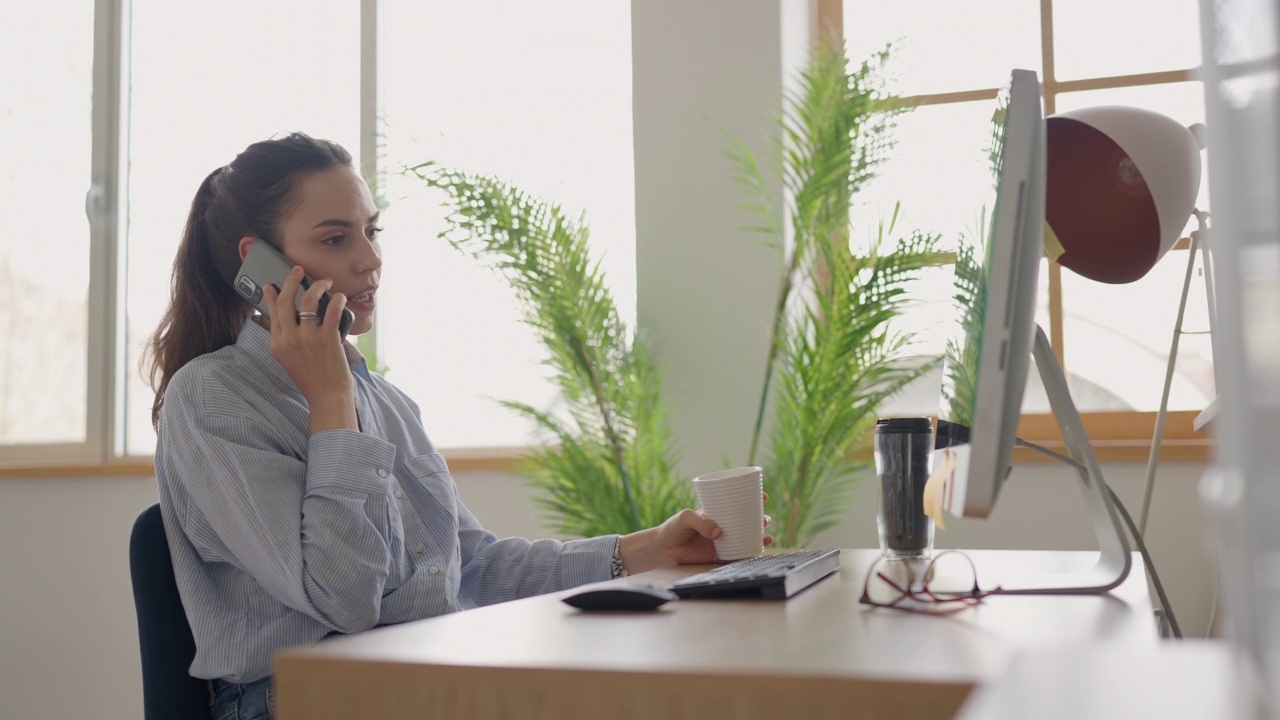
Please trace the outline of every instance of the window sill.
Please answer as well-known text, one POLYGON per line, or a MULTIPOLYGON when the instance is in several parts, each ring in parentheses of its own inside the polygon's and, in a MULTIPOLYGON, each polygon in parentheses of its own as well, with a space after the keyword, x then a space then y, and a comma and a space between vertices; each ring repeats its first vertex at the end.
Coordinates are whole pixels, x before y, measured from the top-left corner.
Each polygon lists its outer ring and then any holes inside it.
MULTIPOLYGON (((1156 413, 1125 412, 1121 413, 1086 413, 1081 417, 1099 462, 1148 462, 1156 413)), ((0 479, 103 477, 142 477, 155 476, 152 458, 129 458, 117 462, 103 463, 0 465, 0 479)), ((1195 430, 1194 424, 1199 413, 1194 411, 1168 412, 1160 456, 1160 462, 1181 462, 1208 463, 1212 458, 1215 445, 1211 435, 1195 430)), ((471 473, 476 472, 509 473, 516 471, 525 448, 505 447, 501 448, 471 448, 441 451, 453 473, 471 473)), ((1019 437, 1064 453, 1065 448, 1052 415, 1031 415, 1022 417, 1019 427, 1019 437)), ((1054 462, 1051 458, 1020 448, 1014 451, 1014 463, 1054 462)))
MULTIPOLYGON (((1098 412, 1083 413, 1081 417, 1086 433, 1100 462, 1148 462, 1157 412, 1098 412)), ((1194 426, 1199 411, 1177 411, 1167 413, 1159 460, 1163 462, 1209 462, 1212 458, 1215 444, 1211 435, 1196 430, 1194 426)), ((1061 452, 1066 452, 1055 418, 1049 414, 1023 416, 1019 425, 1018 434, 1021 438, 1061 452)), ((1052 462, 1052 459, 1025 449, 1016 449, 1014 456, 1014 462, 1052 462)))
POLYGON ((0 465, 0 480, 11 479, 75 478, 94 477, 154 477, 154 466, 151 458, 130 458, 118 461, 105 463, 28 463, 0 465))
MULTIPOLYGON (((129 477, 154 477, 154 463, 150 457, 138 457, 103 463, 38 463, 0 464, 0 480, 11 479, 22 479, 108 477, 124 478, 129 477)), ((520 448, 496 448, 488 449, 468 448, 470 449, 442 452, 452 472, 488 472, 507 473, 515 470, 524 451, 520 448)))
MULTIPOLYGON (((1095 455, 1100 463, 1148 462, 1150 457, 1150 440, 1145 441, 1096 441, 1092 442, 1095 455)), ((1165 440, 1161 443, 1160 462, 1208 463, 1212 460, 1214 445, 1211 441, 1165 440)), ((1015 448, 1013 459, 1014 464, 1058 462, 1054 459, 1024 448, 1015 448)), ((1036 442, 1040 445, 1059 452, 1066 453, 1065 445, 1059 440, 1036 442)))

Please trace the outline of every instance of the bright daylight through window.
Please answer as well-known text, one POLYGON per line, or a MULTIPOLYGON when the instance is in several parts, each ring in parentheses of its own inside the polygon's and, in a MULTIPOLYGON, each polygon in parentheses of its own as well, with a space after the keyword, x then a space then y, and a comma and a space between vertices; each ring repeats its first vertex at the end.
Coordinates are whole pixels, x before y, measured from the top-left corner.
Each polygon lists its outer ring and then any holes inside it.
MULTIPOLYGON (((944 249, 954 249, 957 237, 975 232, 990 186, 986 155, 996 88, 1014 66, 1034 70, 1045 80, 1046 114, 1101 104, 1133 105, 1163 113, 1185 125, 1205 122, 1201 83, 1188 81, 1187 71, 1199 64, 1199 25, 1195 0, 1060 0, 1051 3, 1052 18, 1040 18, 1041 2, 931 2, 927 13, 917 3, 891 4, 846 0, 843 13, 845 40, 855 62, 894 40, 889 66, 893 91, 922 103, 900 121, 897 150, 863 194, 864 205, 854 211, 854 238, 867 237, 900 201, 899 234, 915 229, 942 234, 944 249), (1046 58, 1041 42, 1043 28, 1052 28, 1054 78, 1045 78, 1046 58), (987 27, 980 37, 958 28, 987 27), (1143 20, 1159 13, 1159 25, 1143 20)), ((1171 252, 1141 281, 1112 287, 1060 271, 1060 289, 1051 284, 1049 262, 1042 262, 1037 320, 1049 332, 1057 331, 1073 396, 1081 412, 1152 411, 1158 408, 1187 256, 1185 250, 1171 252), (1052 296, 1061 297, 1061 318, 1050 312, 1052 296)), ((1198 274, 1191 287, 1169 403, 1170 410, 1201 410, 1215 397, 1204 278, 1198 274)), ((911 355, 926 358, 942 353, 940 324, 950 320, 950 267, 921 279, 911 308, 895 327, 923 335, 911 355)), ((935 414, 939 373, 923 379, 884 409, 885 414, 935 414)), ((1024 413, 1048 413, 1047 399, 1033 371, 1024 402, 1024 413)), ((1207 180, 1202 179, 1197 208, 1208 211, 1207 180)), ((1195 228, 1194 218, 1183 235, 1195 228)))
POLYGON ((17 225, 0 242, 0 445, 83 443, 86 437, 89 256, 90 231, 84 210, 91 174, 91 108, 94 8, 91 0, 20 4, 4 11, 6 21, 0 24, 0 106, 0 210, 17 225), (33 32, 32 28, 56 28, 56 32, 33 32))
POLYGON ((630 3, 580 0, 530 3, 506 2, 496 14, 492 3, 386 0, 382 63, 383 127, 387 170, 383 286, 379 293, 379 359, 385 362, 387 377, 420 404, 426 430, 439 447, 520 446, 534 443, 528 421, 498 406, 497 400, 516 400, 550 410, 557 391, 539 360, 546 356, 534 333, 519 321, 512 294, 501 278, 441 240, 443 197, 395 170, 432 160, 461 171, 495 176, 548 202, 561 204, 571 218, 585 212, 592 252, 600 260, 624 321, 632 326, 635 316, 635 236, 631 109, 630 3))
POLYGON ((150 418, 153 393, 149 381, 139 373, 141 350, 158 323, 167 303, 173 257, 197 187, 212 170, 229 162, 250 143, 296 130, 338 142, 359 155, 359 3, 335 3, 328 12, 313 12, 314 3, 303 0, 235 0, 202 6, 151 0, 132 1, 132 74, 131 78, 128 273, 127 452, 149 456, 156 442, 150 418), (174 33, 173 27, 196 26, 206 29, 200 33, 174 33), (277 69, 264 74, 264 65, 277 69))
MULTIPOLYGON (((204 176, 254 141, 297 130, 340 142, 358 158, 377 138, 385 263, 373 353, 378 367, 420 404, 429 435, 442 448, 516 447, 538 442, 527 422, 503 409, 497 400, 515 400, 556 412, 556 388, 549 382, 541 345, 522 323, 504 280, 442 241, 441 197, 398 171, 428 160, 468 173, 490 174, 583 218, 625 323, 636 323, 635 224, 630 3, 569 0, 484 2, 377 0, 380 33, 361 36, 362 11, 376 6, 368 0, 230 0, 212 6, 132 0, 117 29, 96 25, 94 0, 58 0, 15 5, 16 22, 0 23, 0 64, 34 72, 6 72, 0 80, 0 131, 7 165, 0 172, 0 205, 9 217, 30 218, 39 228, 0 240, 0 460, 30 462, 148 458, 153 449, 150 384, 140 373, 141 351, 167 303, 171 264, 193 194, 204 176), (86 193, 96 177, 120 220, 86 220, 86 193), (381 100, 376 121, 361 106, 362 90, 374 86, 381 100), (125 74, 94 73, 95 56, 100 68, 119 64, 125 74), (108 326, 116 315, 122 320, 118 341, 108 326), (103 256, 121 259, 115 275, 103 256)), ((1196 0, 932 1, 924 4, 845 0, 842 17, 850 57, 857 61, 895 40, 888 67, 894 92, 921 102, 899 121, 896 152, 857 199, 852 238, 865 243, 901 202, 896 238, 916 229, 941 234, 943 250, 953 250, 961 234, 978 232, 991 181, 985 154, 996 89, 1013 66, 1033 69, 1044 79, 1046 113, 1105 103, 1145 106, 1185 124, 1205 121, 1201 86, 1190 77, 1200 55, 1196 0), (1159 12, 1159 26, 1141 20, 1159 12)), ((1174 250, 1145 278, 1129 285, 1103 286, 1042 263, 1037 318, 1055 340, 1081 411, 1150 412, 1157 407, 1187 252, 1174 250)), ((1198 279, 1192 288, 1169 409, 1195 412, 1214 397, 1206 292, 1198 279)), ((922 333, 914 357, 935 357, 943 350, 938 324, 950 312, 951 268, 944 264, 925 273, 898 328, 922 333)), ((936 374, 882 409, 885 414, 936 413, 936 374)), ((1034 372, 1025 412, 1048 412, 1034 372)), ((1209 210, 1203 180, 1198 209, 1209 210)))
MULTIPOLYGON (((384 266, 376 344, 369 347, 388 376, 419 402, 431 437, 441 447, 512 446, 534 443, 528 424, 497 405, 501 398, 552 408, 555 393, 540 362, 542 348, 514 310, 512 295, 502 280, 437 237, 444 227, 438 197, 396 171, 431 159, 464 172, 494 175, 584 218, 625 322, 635 322, 634 193, 631 130, 630 4, 563 0, 539 3, 477 3, 382 1, 377 70, 361 64, 361 3, 346 0, 323 3, 234 0, 205 7, 135 0, 123 23, 131 61, 120 92, 127 141, 120 145, 124 170, 121 296, 124 312, 119 433, 125 455, 149 457, 156 439, 149 420, 153 392, 142 372, 142 353, 167 304, 172 261, 195 190, 205 176, 254 141, 298 131, 337 141, 361 157, 361 85, 377 83, 383 103, 376 128, 384 183, 384 266), (201 33, 173 32, 176 27, 201 27, 201 33)), ((93 87, 94 3, 82 1, 22 5, 25 20, 2 27, 4 67, 41 67, 41 73, 6 73, 0 98, 7 162, 0 184, 8 215, 38 217, 42 230, 20 242, 10 234, 0 247, 0 277, 9 301, 0 301, 0 446, 33 443, 49 447, 49 457, 70 457, 52 446, 87 441, 90 373, 90 234, 84 208, 94 150, 90 99, 112 91, 93 87), (54 133, 58 143, 10 142, 54 133)))

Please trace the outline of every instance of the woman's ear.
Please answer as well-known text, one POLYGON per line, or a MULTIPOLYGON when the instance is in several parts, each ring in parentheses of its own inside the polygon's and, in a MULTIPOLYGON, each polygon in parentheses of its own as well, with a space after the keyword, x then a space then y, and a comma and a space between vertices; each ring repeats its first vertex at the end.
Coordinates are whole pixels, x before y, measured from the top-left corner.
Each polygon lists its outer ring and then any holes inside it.
POLYGON ((252 244, 257 238, 246 236, 239 241, 238 249, 240 258, 242 262, 246 258, 252 244))

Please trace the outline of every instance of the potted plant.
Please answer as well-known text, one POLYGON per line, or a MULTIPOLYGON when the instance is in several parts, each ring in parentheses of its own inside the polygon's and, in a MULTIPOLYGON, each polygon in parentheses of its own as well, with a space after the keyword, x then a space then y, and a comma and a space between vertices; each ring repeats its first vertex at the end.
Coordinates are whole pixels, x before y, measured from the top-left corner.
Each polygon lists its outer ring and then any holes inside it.
POLYGON ((895 118, 907 109, 898 98, 882 91, 883 68, 889 56, 889 47, 852 69, 842 46, 829 42, 816 44, 797 93, 786 100, 773 146, 772 170, 781 180, 789 202, 779 209, 768 188, 761 164, 743 142, 735 141, 731 155, 738 167, 737 178, 752 198, 747 205, 761 221, 751 229, 764 234, 785 268, 779 287, 755 425, 746 464, 762 464, 773 499, 774 533, 780 547, 802 547, 821 531, 833 525, 857 478, 869 468, 866 447, 879 405, 932 367, 931 363, 908 365, 898 359, 912 337, 892 331, 888 322, 900 312, 907 297, 906 285, 925 267, 936 262, 937 236, 918 234, 891 240, 897 215, 879 227, 869 247, 855 251, 851 236, 850 212, 855 194, 870 180, 890 149, 895 118), (767 407, 774 408, 767 448, 761 449, 767 407))

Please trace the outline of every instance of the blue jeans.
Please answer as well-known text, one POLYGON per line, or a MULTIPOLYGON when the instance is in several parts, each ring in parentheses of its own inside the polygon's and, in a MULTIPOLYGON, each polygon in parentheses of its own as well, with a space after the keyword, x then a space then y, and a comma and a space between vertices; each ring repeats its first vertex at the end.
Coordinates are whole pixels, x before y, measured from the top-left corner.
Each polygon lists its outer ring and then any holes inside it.
POLYGON ((210 681, 212 715, 214 720, 270 720, 274 715, 275 695, 271 675, 259 680, 242 684, 231 683, 219 679, 210 681))

